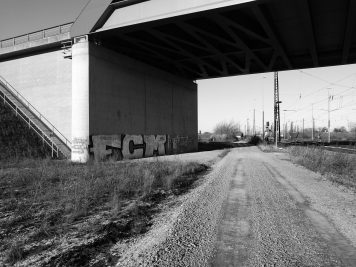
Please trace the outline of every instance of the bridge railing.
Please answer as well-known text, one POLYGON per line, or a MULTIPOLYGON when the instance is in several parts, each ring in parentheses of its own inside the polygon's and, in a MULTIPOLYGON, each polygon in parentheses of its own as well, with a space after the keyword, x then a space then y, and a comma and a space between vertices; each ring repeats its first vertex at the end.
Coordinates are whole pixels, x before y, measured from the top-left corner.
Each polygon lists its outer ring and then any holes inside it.
POLYGON ((42 39, 49 37, 58 35, 70 32, 71 27, 73 24, 73 22, 69 23, 67 23, 62 25, 34 32, 19 36, 3 40, 0 41, 0 48, 5 48, 10 47, 21 44, 26 42, 39 40, 42 39))
POLYGON ((31 105, 27 99, 23 96, 10 84, 1 76, 0 77, 0 83, 1 83, 17 97, 22 103, 48 127, 51 129, 52 133, 56 134, 67 146, 71 147, 71 143, 54 125, 32 105, 31 105))

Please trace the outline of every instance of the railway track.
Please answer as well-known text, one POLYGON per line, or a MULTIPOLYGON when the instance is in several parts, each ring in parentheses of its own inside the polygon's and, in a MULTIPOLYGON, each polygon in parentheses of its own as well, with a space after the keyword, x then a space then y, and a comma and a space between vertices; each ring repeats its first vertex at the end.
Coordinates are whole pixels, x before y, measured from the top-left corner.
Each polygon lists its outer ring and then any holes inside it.
POLYGON ((316 147, 330 151, 351 154, 356 154, 355 142, 354 141, 346 143, 344 142, 333 142, 329 144, 325 143, 317 142, 302 142, 298 141, 300 142, 284 142, 280 143, 280 145, 285 147, 290 146, 303 146, 316 147), (350 146, 348 147, 341 147, 343 146, 350 146))

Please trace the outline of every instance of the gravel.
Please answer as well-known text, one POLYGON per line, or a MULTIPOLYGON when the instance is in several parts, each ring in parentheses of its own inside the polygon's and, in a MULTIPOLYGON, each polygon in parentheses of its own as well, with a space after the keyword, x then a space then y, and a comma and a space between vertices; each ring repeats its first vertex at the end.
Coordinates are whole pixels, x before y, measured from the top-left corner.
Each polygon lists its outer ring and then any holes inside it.
MULTIPOLYGON (((179 204, 172 210, 158 218, 152 230, 145 236, 131 247, 123 256, 116 266, 206 266, 209 262, 209 260, 213 251, 216 238, 216 225, 221 216, 221 208, 229 186, 229 179, 232 175, 234 170, 234 166, 225 164, 229 161, 229 154, 215 164, 212 171, 206 176, 203 183, 186 195, 178 199, 179 204)), ((212 161, 218 154, 211 152, 207 152, 208 155, 215 155, 207 157, 212 161)), ((188 160, 193 160, 198 155, 187 155, 188 160)), ((202 158, 200 154, 198 158, 202 158)))
MULTIPOLYGON (((333 184, 317 174, 291 163, 287 154, 279 153, 264 153, 255 147, 233 149, 228 155, 213 165, 213 169, 203 180, 199 186, 179 198, 173 207, 168 209, 157 218, 151 230, 144 237, 129 245, 116 266, 356 266, 356 197, 354 192, 333 184)), ((186 155, 189 160, 196 158, 204 159, 204 153, 198 155, 186 155)), ((214 161, 218 154, 210 154, 205 159, 214 161)))
POLYGON ((323 180, 321 176, 291 163, 287 154, 275 153, 263 153, 256 148, 244 148, 233 152, 236 164, 236 174, 232 180, 222 219, 218 227, 218 236, 216 250, 212 260, 212 266, 356 266, 356 249, 353 243, 356 237, 352 234, 356 227, 356 221, 352 214, 356 215, 355 195, 351 192, 341 191, 333 185, 323 180))

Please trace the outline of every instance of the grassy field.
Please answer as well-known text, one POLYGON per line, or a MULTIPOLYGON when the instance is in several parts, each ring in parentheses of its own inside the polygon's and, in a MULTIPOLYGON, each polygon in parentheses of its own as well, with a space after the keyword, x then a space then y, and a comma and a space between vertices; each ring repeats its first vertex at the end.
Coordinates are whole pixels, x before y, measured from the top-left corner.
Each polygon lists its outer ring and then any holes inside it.
POLYGON ((39 263, 50 266, 61 266, 65 263, 72 266, 109 266, 115 262, 115 256, 107 252, 119 240, 123 240, 147 231, 151 223, 152 216, 158 211, 159 204, 162 200, 184 193, 198 179, 198 175, 207 170, 207 166, 192 162, 164 162, 160 161, 148 162, 96 163, 80 164, 44 159, 46 160, 22 160, 18 162, 6 162, 0 163, 0 240, 0 265, 17 263, 24 266, 31 266, 39 263))
POLYGON ((264 152, 289 152, 292 162, 303 166, 315 172, 319 172, 330 180, 336 183, 341 184, 356 191, 356 155, 337 152, 328 151, 324 149, 316 147, 294 146, 288 147, 284 149, 275 148, 273 145, 260 145, 259 148, 264 152))

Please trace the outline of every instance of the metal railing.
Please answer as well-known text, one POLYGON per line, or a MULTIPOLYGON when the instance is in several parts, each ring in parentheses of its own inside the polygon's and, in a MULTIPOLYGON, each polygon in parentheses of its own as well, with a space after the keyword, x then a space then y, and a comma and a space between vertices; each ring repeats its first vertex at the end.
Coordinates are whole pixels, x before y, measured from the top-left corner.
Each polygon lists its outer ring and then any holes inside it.
POLYGON ((34 41, 42 39, 49 37, 58 35, 70 32, 71 27, 73 24, 73 22, 69 23, 67 23, 62 25, 34 32, 19 36, 2 40, 0 42, 0 48, 5 48, 10 47, 24 43, 31 41, 34 41))
POLYGON ((4 85, 4 86, 12 91, 13 95, 17 97, 19 101, 23 103, 34 115, 38 117, 40 121, 46 125, 52 132, 52 134, 54 134, 59 137, 59 139, 69 147, 71 147, 71 143, 54 125, 44 116, 32 105, 30 104, 28 100, 24 97, 10 84, 1 76, 0 77, 0 83, 4 85))
MULTIPOLYGON (((30 129, 34 130, 42 139, 42 141, 48 145, 51 149, 51 153, 53 159, 54 153, 56 153, 56 157, 59 158, 59 152, 60 150, 53 140, 50 139, 40 128, 36 127, 33 127, 37 125, 27 116, 27 115, 23 113, 16 103, 15 103, 10 100, 6 96, 4 92, 3 91, 1 95, 0 93, 0 97, 3 98, 4 104, 7 103, 11 109, 12 108, 15 112, 16 116, 20 116, 26 123, 28 123, 30 129), (31 121, 32 123, 34 126, 31 125, 31 121), (47 138, 44 137, 46 136, 47 138)), ((62 150, 63 155, 65 155, 63 151, 62 150)))

